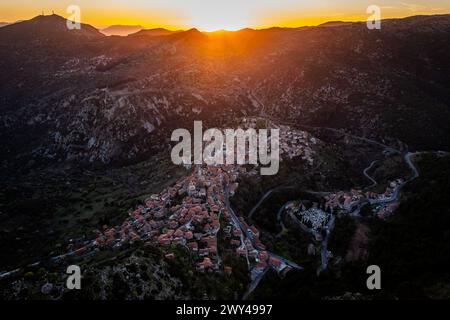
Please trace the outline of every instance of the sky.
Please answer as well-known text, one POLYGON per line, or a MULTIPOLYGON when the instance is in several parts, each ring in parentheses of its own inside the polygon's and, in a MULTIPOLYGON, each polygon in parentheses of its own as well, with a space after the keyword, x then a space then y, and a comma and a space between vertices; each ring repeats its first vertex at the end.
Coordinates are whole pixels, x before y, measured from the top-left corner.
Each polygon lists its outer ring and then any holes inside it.
POLYGON ((12 1, 0 0, 0 22, 10 22, 31 18, 42 13, 51 15, 52 11, 62 16, 68 17, 67 8, 71 5, 78 5, 81 11, 81 22, 90 24, 100 28, 115 24, 130 25, 140 25, 146 28, 162 27, 170 29, 183 29, 195 27, 203 31, 208 31, 224 29, 229 30, 235 30, 247 27, 254 28, 265 28, 274 26, 287 27, 296 27, 308 25, 315 25, 329 21, 365 21, 369 16, 366 12, 367 7, 371 5, 378 5, 381 9, 382 18, 398 18, 421 14, 435 14, 450 13, 450 0, 407 0, 403 1, 385 0, 235 0, 16 0, 12 1))

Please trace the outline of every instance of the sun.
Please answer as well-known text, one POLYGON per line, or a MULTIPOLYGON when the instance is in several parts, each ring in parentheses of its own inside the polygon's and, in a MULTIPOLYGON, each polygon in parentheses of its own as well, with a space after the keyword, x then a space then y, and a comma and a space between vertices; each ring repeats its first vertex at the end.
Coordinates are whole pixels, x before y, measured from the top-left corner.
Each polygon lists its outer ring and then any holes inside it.
POLYGON ((234 31, 248 27, 250 23, 250 13, 241 6, 240 7, 238 2, 232 1, 227 2, 225 1, 221 2, 208 0, 209 1, 199 1, 197 0, 192 3, 189 8, 189 19, 188 24, 202 31, 212 31, 223 30, 234 31))

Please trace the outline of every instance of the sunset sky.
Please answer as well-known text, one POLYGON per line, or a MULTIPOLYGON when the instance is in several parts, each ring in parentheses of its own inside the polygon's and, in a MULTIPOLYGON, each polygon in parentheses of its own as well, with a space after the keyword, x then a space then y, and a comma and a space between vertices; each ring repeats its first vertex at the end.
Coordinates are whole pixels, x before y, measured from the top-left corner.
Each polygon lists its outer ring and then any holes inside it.
POLYGON ((350 21, 367 19, 366 9, 369 5, 376 4, 382 8, 382 18, 402 17, 420 14, 431 14, 450 13, 450 0, 416 0, 410 1, 372 0, 243 0, 93 0, 15 0, 0 2, 0 22, 9 22, 31 18, 41 13, 49 14, 53 11, 58 14, 67 17, 66 9, 70 5, 78 5, 81 9, 81 21, 95 26, 99 28, 114 24, 141 25, 147 28, 164 27, 171 29, 182 29, 194 27, 207 31, 222 29, 234 30, 246 27, 261 28, 276 26, 294 27, 308 25, 315 25, 332 20, 339 20, 350 21))

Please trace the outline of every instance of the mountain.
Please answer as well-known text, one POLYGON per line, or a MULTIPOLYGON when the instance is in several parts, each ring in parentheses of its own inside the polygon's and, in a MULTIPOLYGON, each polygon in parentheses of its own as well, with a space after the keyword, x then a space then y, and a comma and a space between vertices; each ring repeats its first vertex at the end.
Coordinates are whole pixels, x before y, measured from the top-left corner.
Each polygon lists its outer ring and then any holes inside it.
POLYGON ((3 27, 8 25, 11 23, 5 22, 0 22, 0 27, 3 27))
POLYGON ((108 36, 114 35, 119 36, 125 36, 138 32, 143 29, 143 27, 139 25, 113 25, 108 27, 101 30, 102 33, 108 36))
POLYGON ((91 26, 86 24, 81 24, 81 29, 75 29, 71 30, 67 28, 67 19, 54 14, 45 16, 44 15, 38 16, 32 19, 16 23, 3 27, 0 31, 0 39, 2 42, 20 44, 25 43, 29 45, 34 42, 54 42, 71 39, 75 40, 92 40, 104 37, 98 30, 91 26))
POLYGON ((383 21, 382 30, 369 31, 363 23, 343 24, 332 27, 278 28, 217 33, 202 33, 195 29, 175 33, 160 29, 142 31, 128 37, 107 37, 91 26, 85 25, 78 31, 68 31, 63 17, 43 16, 2 28, 0 34, 2 115, 0 119, 4 125, 0 133, 5 149, 6 165, 20 166, 21 161, 75 160, 90 163, 107 163, 117 161, 134 161, 152 153, 154 148, 159 148, 171 127, 197 119, 214 122, 240 115, 257 115, 263 112, 267 116, 308 125, 341 128, 376 139, 394 142, 399 140, 417 149, 449 149, 448 138, 450 65, 448 36, 450 29, 450 15, 424 16, 383 21), (22 136, 26 144, 12 143, 11 136, 22 136), (169 35, 162 37, 135 36, 148 33, 169 35))
POLYGON ((173 31, 162 28, 157 28, 153 29, 146 29, 140 30, 137 32, 129 34, 129 36, 164 36, 176 33, 183 32, 181 31, 173 31))
POLYGON ((354 23, 352 22, 335 21, 331 21, 318 25, 321 27, 332 27, 343 26, 348 25, 354 23))

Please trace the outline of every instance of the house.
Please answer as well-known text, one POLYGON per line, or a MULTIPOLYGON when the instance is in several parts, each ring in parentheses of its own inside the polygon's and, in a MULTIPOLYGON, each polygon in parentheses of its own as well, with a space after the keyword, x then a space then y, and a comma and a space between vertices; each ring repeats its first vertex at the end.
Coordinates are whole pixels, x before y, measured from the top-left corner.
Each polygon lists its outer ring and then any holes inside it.
POLYGON ((224 228, 223 229, 224 233, 228 236, 230 235, 231 231, 231 226, 229 225, 224 228))
POLYGON ((205 257, 202 262, 201 262, 197 265, 201 268, 199 269, 205 269, 213 267, 214 264, 212 262, 210 258, 206 257, 205 257))
POLYGON ((177 221, 173 220, 170 220, 168 224, 170 228, 174 229, 178 227, 178 225, 179 225, 177 221))
POLYGON ((258 229, 254 226, 252 226, 248 228, 248 231, 255 237, 259 237, 260 234, 258 229))
POLYGON ((232 274, 232 268, 228 266, 224 266, 224 273, 229 276, 230 275, 232 274))
POLYGON ((178 238, 181 237, 185 236, 184 235, 184 233, 181 229, 177 229, 174 233, 173 235, 178 238))
POLYGON ((158 237, 158 243, 161 245, 170 245, 171 241, 171 239, 165 234, 163 234, 158 237))
POLYGON ((134 242, 135 242, 140 240, 140 236, 136 233, 135 232, 131 232, 131 241, 134 242))
POLYGON ((173 253, 169 253, 165 255, 166 260, 167 259, 171 259, 171 260, 175 258, 175 254, 173 253))
POLYGON ((261 251, 259 254, 259 260, 263 262, 267 261, 269 257, 268 252, 266 251, 261 251))
POLYGON ((203 236, 203 234, 201 233, 194 233, 193 235, 196 240, 200 240, 203 236))
POLYGON ((232 246, 240 246, 241 242, 240 240, 231 240, 230 243, 232 246))
POLYGON ((208 249, 211 254, 217 254, 217 246, 214 245, 208 248, 208 249))
POLYGON ((261 261, 256 264, 256 268, 262 270, 266 268, 267 267, 267 263, 262 261, 261 261))
POLYGON ((270 258, 269 256, 269 264, 273 267, 277 268, 281 265, 281 261, 277 258, 271 256, 270 258))
POLYGON ((214 219, 211 223, 211 226, 214 228, 216 228, 220 226, 220 223, 218 219, 214 219))
POLYGON ((198 246, 197 242, 190 242, 186 244, 188 245, 187 246, 193 251, 198 251, 198 246))
POLYGON ((265 244, 264 246, 261 242, 261 240, 260 242, 258 238, 255 242, 255 247, 259 250, 266 250, 265 244))
POLYGON ((256 250, 250 250, 248 254, 250 258, 256 259, 258 256, 258 251, 256 250))
POLYGON ((289 266, 287 266, 283 269, 282 274, 283 276, 287 276, 285 275, 293 269, 289 266))
POLYGON ((177 238, 173 240, 173 243, 176 244, 185 245, 186 241, 186 239, 182 237, 178 238, 177 238))

